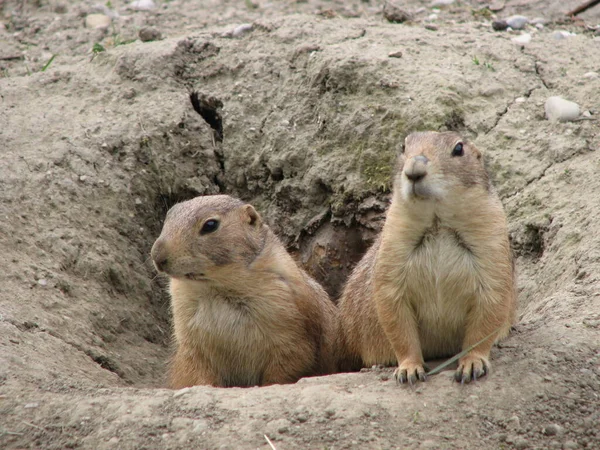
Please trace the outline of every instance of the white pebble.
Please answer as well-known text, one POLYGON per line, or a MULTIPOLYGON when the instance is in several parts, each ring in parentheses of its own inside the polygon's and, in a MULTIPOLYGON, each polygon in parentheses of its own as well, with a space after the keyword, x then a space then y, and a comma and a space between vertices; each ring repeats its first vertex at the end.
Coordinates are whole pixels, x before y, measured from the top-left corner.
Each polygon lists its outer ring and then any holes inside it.
POLYGON ((85 23, 86 28, 97 29, 106 29, 110 26, 111 22, 111 18, 103 14, 90 14, 86 16, 85 23))
POLYGON ((527 17, 519 15, 515 15, 510 17, 506 19, 506 23, 512 28, 516 30, 520 30, 524 28, 525 26, 529 21, 527 17))
POLYGON ((79 177, 79 181, 84 182, 86 181, 88 177, 86 175, 82 175, 79 177))
POLYGON ((531 40, 531 34, 527 33, 525 33, 521 35, 511 39, 514 42, 520 44, 528 44, 531 40))
POLYGON ((233 30, 232 35, 234 37, 240 37, 248 33, 253 30, 253 25, 248 23, 240 25, 233 30))
POLYGON ((524 103, 526 100, 527 99, 523 97, 519 97, 515 99, 515 102, 518 103, 524 103))
POLYGON ((583 117, 587 117, 588 118, 592 116, 591 112, 586 110, 582 114, 583 117))
POLYGON ((552 36, 554 39, 559 40, 565 39, 569 37, 575 36, 577 34, 571 32, 558 30, 553 33, 552 36))
POLYGON ((35 408, 39 407, 39 403, 29 403, 25 405, 24 404, 24 408, 30 409, 31 408, 35 408))
MULTIPOLYGON (((47 286, 48 283, 46 279, 40 279, 36 282, 41 286, 47 286)), ((27 405, 24 407, 28 407, 27 405)), ((37 407, 37 404, 36 405, 37 407)))
POLYGON ((428 20, 433 21, 437 20, 438 19, 438 15, 436 14, 431 14, 428 16, 428 20))
POLYGON ((557 121, 562 122, 571 121, 579 117, 580 113, 579 105, 573 102, 569 101, 557 96, 553 96, 548 98, 545 104, 545 111, 547 119, 551 121, 557 121))
POLYGON ((543 30, 544 28, 544 24, 540 23, 536 23, 538 24, 535 24, 535 28, 539 30, 543 30))
POLYGON ((600 74, 597 72, 588 72, 583 75, 583 78, 590 79, 595 79, 599 78, 600 74))
POLYGON ((135 200, 135 204, 137 205, 141 205, 143 203, 141 199, 140 198, 136 198, 135 200))
POLYGON ((135 10, 146 11, 155 9, 156 7, 155 3, 151 0, 136 0, 129 5, 130 8, 135 10))
POLYGON ((448 6, 454 3, 455 0, 433 0, 430 6, 435 7, 439 7, 448 6))

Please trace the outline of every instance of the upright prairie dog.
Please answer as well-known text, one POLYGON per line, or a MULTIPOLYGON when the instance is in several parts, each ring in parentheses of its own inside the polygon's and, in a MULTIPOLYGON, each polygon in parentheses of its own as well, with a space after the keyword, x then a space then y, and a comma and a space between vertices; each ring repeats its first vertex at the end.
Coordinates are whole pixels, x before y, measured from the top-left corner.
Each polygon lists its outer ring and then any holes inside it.
POLYGON ((161 234, 153 246, 151 253, 156 269, 169 275, 175 340, 177 347, 170 371, 170 384, 174 389, 195 385, 232 386, 256 386, 294 382, 304 376, 327 374, 335 370, 333 346, 337 329, 337 319, 335 307, 321 286, 300 269, 281 243, 252 206, 224 194, 197 198, 174 205, 168 212, 161 234))
POLYGON ((467 383, 489 373, 489 353, 494 342, 507 335, 515 317, 516 299, 514 271, 505 215, 501 202, 492 187, 480 152, 454 132, 422 132, 410 134, 405 141, 405 148, 398 158, 391 205, 381 234, 351 274, 339 303, 342 354, 340 365, 342 370, 353 370, 374 364, 399 365, 394 374, 399 383, 425 381, 424 360, 452 356, 491 335, 460 360, 454 379, 467 383))

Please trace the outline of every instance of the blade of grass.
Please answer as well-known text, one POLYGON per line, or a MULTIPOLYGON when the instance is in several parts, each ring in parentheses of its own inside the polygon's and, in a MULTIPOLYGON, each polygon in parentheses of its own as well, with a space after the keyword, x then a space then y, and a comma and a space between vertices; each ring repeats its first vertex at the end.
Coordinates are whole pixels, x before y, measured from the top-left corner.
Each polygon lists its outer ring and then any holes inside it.
POLYGON ((273 450, 277 450, 273 443, 271 441, 266 434, 264 436, 269 445, 272 449, 273 450))
POLYGON ((54 53, 42 68, 41 67, 41 72, 47 71, 46 70, 50 65, 52 63, 56 56, 54 53))
POLYGON ((476 347, 498 333, 501 329, 499 328, 468 348, 462 351, 453 357, 446 361, 427 373, 428 376, 432 376, 437 374, 450 365, 467 354, 476 347))

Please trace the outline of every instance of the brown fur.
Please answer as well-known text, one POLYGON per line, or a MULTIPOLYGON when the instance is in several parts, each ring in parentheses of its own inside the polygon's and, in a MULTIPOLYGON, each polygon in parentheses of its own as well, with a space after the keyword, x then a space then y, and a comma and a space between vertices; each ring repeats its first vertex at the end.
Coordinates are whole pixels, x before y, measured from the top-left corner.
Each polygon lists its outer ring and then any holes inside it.
POLYGON ((170 383, 174 389, 201 384, 219 386, 252 386, 294 382, 304 376, 327 374, 334 371, 333 341, 338 328, 335 307, 323 289, 298 266, 252 206, 224 195, 199 197, 176 205, 169 211, 161 234, 153 246, 152 257, 158 269, 169 275, 175 339, 177 350, 171 366, 170 383), (208 234, 201 234, 202 227, 210 219, 221 221, 218 230, 208 234))
POLYGON ((455 133, 426 132, 410 134, 406 140, 406 151, 399 156, 392 201, 382 233, 354 270, 348 281, 340 301, 340 365, 342 370, 352 370, 375 364, 400 364, 395 373, 398 382, 425 380, 424 360, 452 356, 498 330, 496 334, 460 359, 456 379, 467 383, 489 371, 489 353, 494 342, 507 335, 515 317, 516 297, 514 272, 505 216, 501 202, 490 184, 480 152, 455 133), (451 156, 452 150, 458 142, 463 142, 464 156, 451 156), (413 183, 406 174, 425 173, 423 179, 413 183), (419 155, 428 159, 425 165, 419 155))

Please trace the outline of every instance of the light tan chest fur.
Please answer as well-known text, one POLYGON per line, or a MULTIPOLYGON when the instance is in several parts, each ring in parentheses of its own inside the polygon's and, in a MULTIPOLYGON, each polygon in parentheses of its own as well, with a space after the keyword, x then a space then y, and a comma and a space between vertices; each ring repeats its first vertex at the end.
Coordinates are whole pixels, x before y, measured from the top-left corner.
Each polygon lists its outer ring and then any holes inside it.
POLYGON ((433 203, 423 203, 418 209, 404 204, 390 211, 383 233, 381 248, 377 258, 376 271, 384 275, 376 278, 374 289, 388 289, 395 292, 390 297, 399 302, 409 302, 418 325, 420 341, 425 359, 453 354, 461 349, 467 317, 474 302, 482 301, 481 294, 485 289, 504 281, 502 271, 496 277, 493 266, 499 261, 509 260, 501 254, 507 250, 504 242, 503 215, 494 203, 486 202, 479 204, 474 200, 465 199, 463 210, 454 204, 452 209, 433 203), (499 223, 494 223, 494 218, 499 218, 499 223))
POLYGON ((270 288, 259 295, 251 292, 244 298, 215 289, 202 283, 191 283, 174 279, 171 282, 171 289, 175 334, 178 347, 193 354, 210 373, 212 373, 226 385, 254 385, 263 383, 262 377, 267 366, 290 348, 299 348, 297 342, 302 340, 302 321, 293 303, 285 300, 290 297, 286 283, 282 281, 271 284, 270 288))

